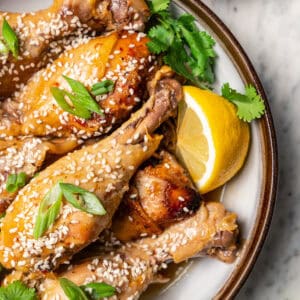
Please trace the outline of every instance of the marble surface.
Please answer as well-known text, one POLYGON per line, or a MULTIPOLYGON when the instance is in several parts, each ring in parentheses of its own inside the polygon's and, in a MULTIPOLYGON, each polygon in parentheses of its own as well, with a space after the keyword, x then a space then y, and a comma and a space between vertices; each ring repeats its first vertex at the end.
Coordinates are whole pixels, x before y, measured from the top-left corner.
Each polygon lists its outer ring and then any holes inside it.
POLYGON ((300 0, 203 0, 225 23, 235 35, 245 49, 258 73, 267 93, 274 119, 278 141, 280 169, 280 176, 278 196, 270 231, 262 252, 255 266, 246 283, 236 298, 240 300, 244 299, 267 300, 295 300, 300 299, 300 203, 300 129, 300 0))

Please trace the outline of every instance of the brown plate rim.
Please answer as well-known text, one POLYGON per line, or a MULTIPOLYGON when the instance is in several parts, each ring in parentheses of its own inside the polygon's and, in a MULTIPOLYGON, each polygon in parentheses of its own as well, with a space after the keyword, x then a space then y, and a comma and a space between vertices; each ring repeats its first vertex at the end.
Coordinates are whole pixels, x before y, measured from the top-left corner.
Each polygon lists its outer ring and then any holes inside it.
POLYGON ((253 268, 267 235, 271 222, 277 192, 278 176, 278 157, 276 136, 270 108, 265 92, 258 76, 248 56, 240 44, 228 28, 215 13, 200 1, 194 0, 180 0, 176 3, 181 4, 190 10, 203 22, 207 25, 222 44, 223 48, 231 58, 238 70, 244 82, 253 84, 265 102, 266 108, 266 112, 263 118, 258 121, 263 142, 263 164, 264 180, 256 220, 250 236, 244 248, 239 262, 237 266, 223 286, 217 293, 214 299, 218 300, 231 299, 238 293, 253 268))

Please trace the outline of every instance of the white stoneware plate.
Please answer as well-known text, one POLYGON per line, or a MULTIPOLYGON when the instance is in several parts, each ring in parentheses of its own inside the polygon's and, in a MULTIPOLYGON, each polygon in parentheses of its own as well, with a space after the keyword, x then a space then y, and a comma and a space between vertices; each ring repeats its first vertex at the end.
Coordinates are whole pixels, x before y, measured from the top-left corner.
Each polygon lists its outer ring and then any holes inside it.
MULTIPOLYGON (((216 50, 218 57, 216 68, 217 81, 214 87, 218 93, 222 84, 228 81, 232 87, 242 91, 245 82, 254 84, 266 102, 267 112, 264 118, 258 122, 251 123, 252 135, 251 146, 247 161, 241 172, 222 189, 221 199, 227 208, 237 213, 241 228, 242 238, 245 242, 239 257, 234 264, 227 265, 218 261, 206 258, 198 258, 192 260, 177 272, 176 278, 167 284, 152 288, 143 295, 142 299, 185 300, 229 299, 235 295, 248 275, 255 261, 266 235, 275 198, 277 179, 277 161, 276 144, 271 115, 263 90, 255 72, 243 50, 224 24, 201 2, 193 0, 186 0, 182 1, 174 1, 172 8, 177 15, 187 11, 197 18, 199 26, 205 29, 214 37, 217 42, 216 50)), ((0 0, 0 10, 16 11, 20 12, 27 11, 32 11, 47 7, 51 4, 52 0, 28 0, 24 1, 16 0, 0 0)))

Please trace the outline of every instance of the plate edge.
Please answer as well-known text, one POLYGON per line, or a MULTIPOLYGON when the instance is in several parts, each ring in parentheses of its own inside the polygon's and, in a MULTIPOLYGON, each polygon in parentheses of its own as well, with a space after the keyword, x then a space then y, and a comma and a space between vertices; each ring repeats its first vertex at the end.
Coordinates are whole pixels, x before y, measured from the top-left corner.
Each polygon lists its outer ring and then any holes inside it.
POLYGON ((183 4, 194 12, 202 21, 208 25, 222 42, 225 50, 231 58, 244 82, 253 84, 263 99, 266 107, 266 112, 263 118, 258 121, 263 139, 264 157, 263 168, 265 180, 258 207, 259 211, 256 218, 254 227, 248 243, 247 249, 243 250, 243 256, 240 261, 238 267, 232 273, 223 287, 219 290, 214 298, 216 300, 232 299, 238 292, 245 282, 254 266, 256 261, 265 241, 271 222, 277 193, 278 177, 278 156, 277 143, 274 125, 269 104, 261 82, 249 58, 243 48, 229 29, 214 12, 199 0, 179 0, 175 2, 183 4))

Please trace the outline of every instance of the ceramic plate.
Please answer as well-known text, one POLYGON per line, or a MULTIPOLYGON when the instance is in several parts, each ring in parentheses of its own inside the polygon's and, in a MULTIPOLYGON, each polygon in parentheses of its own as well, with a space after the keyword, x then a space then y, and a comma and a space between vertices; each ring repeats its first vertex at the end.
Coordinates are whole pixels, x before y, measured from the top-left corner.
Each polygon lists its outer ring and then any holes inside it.
MULTIPOLYGON (((246 164, 240 173, 222 189, 221 198, 227 208, 237 213, 244 243, 239 256, 234 264, 228 265, 215 260, 204 258, 195 259, 177 269, 176 275, 172 281, 167 284, 155 288, 151 288, 143 295, 142 299, 179 300, 188 300, 227 299, 232 298, 237 292, 249 273, 261 248, 267 232, 275 198, 277 179, 277 157, 275 135, 271 115, 265 94, 258 78, 250 62, 242 48, 224 24, 204 5, 200 2, 195 0, 186 0, 182 1, 174 1, 172 7, 175 14, 186 12, 193 14, 196 18, 200 27, 208 31, 217 41, 216 50, 218 57, 216 68, 217 80, 214 89, 218 93, 222 84, 226 82, 242 92, 245 83, 252 83, 257 89, 265 101, 267 109, 266 115, 260 121, 251 123, 252 135, 251 147, 246 164)), ((31 11, 46 7, 51 4, 51 0, 38 1, 34 0, 19 1, 15 0, 1 0, 0 5, 0 10, 21 11, 31 11)))

